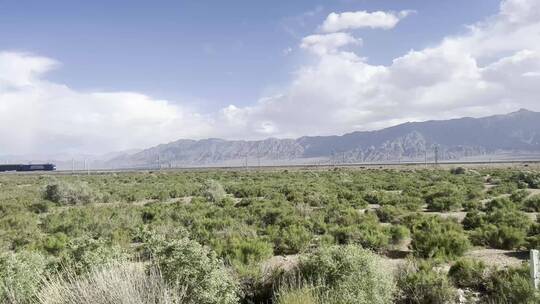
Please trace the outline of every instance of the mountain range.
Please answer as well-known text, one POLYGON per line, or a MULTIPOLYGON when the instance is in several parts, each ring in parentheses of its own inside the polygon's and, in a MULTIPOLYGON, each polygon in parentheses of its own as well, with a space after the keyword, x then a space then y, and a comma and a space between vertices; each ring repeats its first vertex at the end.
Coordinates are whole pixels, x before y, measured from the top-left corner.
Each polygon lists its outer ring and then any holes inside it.
POLYGON ((113 158, 106 162, 107 167, 140 167, 215 166, 225 165, 230 166, 282 164, 329 163, 357 163, 368 162, 372 163, 394 161, 432 161, 436 158, 440 160, 483 159, 497 159, 511 157, 533 157, 540 156, 540 113, 523 109, 513 113, 479 118, 463 118, 447 120, 416 122, 410 122, 375 131, 359 131, 337 136, 306 136, 295 139, 283 139, 271 138, 255 141, 214 139, 194 140, 184 139, 143 150, 136 153, 124 154, 113 158))

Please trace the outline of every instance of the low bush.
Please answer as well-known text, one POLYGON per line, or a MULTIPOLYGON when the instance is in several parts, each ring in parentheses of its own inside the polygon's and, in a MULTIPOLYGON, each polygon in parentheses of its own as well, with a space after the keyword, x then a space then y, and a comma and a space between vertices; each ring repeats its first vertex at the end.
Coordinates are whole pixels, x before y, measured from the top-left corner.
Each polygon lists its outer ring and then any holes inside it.
MULTIPOLYGON (((110 244, 110 243, 102 239, 94 239, 90 237, 82 237, 70 240, 66 245, 62 244, 63 250, 60 255, 60 259, 57 268, 67 267, 77 274, 81 274, 86 272, 93 268, 107 264, 113 261, 127 260, 128 256, 119 246, 110 244)), ((57 243, 52 248, 56 249, 58 242, 64 242, 63 237, 59 237, 53 242, 57 243)))
POLYGON ((448 182, 445 182, 438 185, 426 189, 425 202, 430 210, 437 211, 445 211, 456 210, 460 208, 463 201, 465 201, 467 191, 461 187, 448 182))
POLYGON ((225 198, 227 193, 226 192, 223 186, 218 181, 214 180, 208 180, 205 186, 206 188, 204 192, 204 196, 208 201, 215 202, 220 202, 225 198))
POLYGON ((480 227, 484 225, 485 223, 485 214, 481 213, 478 211, 470 211, 472 212, 468 212, 462 222, 464 229, 468 230, 472 230, 480 227))
POLYGON ((399 222, 401 218, 402 217, 408 213, 408 211, 402 208, 402 207, 390 205, 386 205, 379 208, 375 211, 380 221, 384 223, 392 223, 399 222))
POLYGON ((510 197, 509 197, 512 202, 519 204, 523 202, 529 195, 530 194, 529 191, 522 189, 518 190, 517 190, 511 193, 510 197))
POLYGON ((525 213, 513 209, 503 208, 496 208, 484 215, 477 215, 476 219, 472 216, 464 222, 464 226, 475 229, 471 234, 471 240, 477 245, 482 245, 500 249, 518 249, 525 245, 525 240, 530 229, 533 223, 525 213))
POLYGON ((518 249, 525 245, 526 235, 526 231, 506 225, 498 225, 488 224, 474 230, 471 235, 472 242, 478 245, 483 245, 498 249, 506 249, 504 250, 518 249))
POLYGON ((391 237, 391 241, 393 245, 398 245, 402 243, 405 240, 410 237, 410 232, 408 228, 402 225, 392 225, 389 229, 391 237))
POLYGON ((465 168, 461 167, 458 167, 450 169, 450 172, 455 175, 459 175, 464 174, 468 171, 465 168))
POLYGON ((214 252, 192 240, 185 238, 174 240, 167 240, 160 238, 155 238, 146 245, 152 252, 154 262, 154 266, 159 268, 166 282, 175 286, 181 286, 186 289, 184 297, 185 303, 196 304, 228 304, 237 303, 238 299, 238 284, 230 272, 224 265, 214 252))
POLYGON ((510 303, 531 304, 540 302, 540 296, 531 283, 529 271, 528 267, 522 266, 524 267, 504 269, 493 271, 486 281, 485 301, 488 303, 510 303))
POLYGON ((356 212, 353 219, 336 227, 331 230, 331 233, 338 244, 342 245, 353 244, 359 245, 367 249, 378 251, 387 249, 390 239, 389 231, 382 226, 374 213, 369 213, 358 216, 358 213, 356 212))
POLYGON ((455 286, 462 288, 467 288, 475 290, 480 291, 484 289, 484 283, 486 278, 487 272, 486 266, 483 262, 469 259, 461 259, 451 266, 448 275, 452 280, 455 286))
POLYGON ((109 201, 109 197, 91 188, 87 183, 77 182, 70 183, 64 182, 56 182, 47 185, 45 189, 43 197, 48 200, 60 205, 72 205, 96 203, 105 203, 109 201))
POLYGON ((412 232, 412 239, 411 246, 416 257, 429 258, 451 259, 462 256, 471 245, 461 226, 455 221, 448 219, 442 219, 438 217, 424 217, 413 224, 411 228, 412 232))
POLYGON ((23 251, 19 253, 5 253, 0 256, 0 303, 32 303, 35 294, 40 287, 42 276, 45 272, 46 266, 46 260, 42 255, 23 251))
POLYGON ((484 210, 488 212, 492 212, 498 210, 516 210, 518 206, 517 204, 506 197, 500 197, 491 200, 485 204, 484 210))
POLYGON ((276 235, 273 235, 274 245, 274 251, 276 254, 285 255, 297 254, 304 251, 308 248, 313 237, 312 233, 305 227, 301 225, 296 224, 292 224, 285 227, 280 228, 276 235))
POLYGON ((524 206, 524 210, 530 212, 539 212, 540 210, 540 195, 538 194, 533 196, 532 196, 525 200, 523 204, 524 206))
POLYGON ((453 197, 437 197, 432 199, 428 205, 429 210, 437 212, 441 212, 454 211, 459 210, 462 206, 462 204, 459 198, 453 197))
POLYGON ((540 173, 536 172, 519 172, 513 176, 512 180, 517 183, 522 183, 530 188, 536 189, 540 188, 540 173))
POLYGON ((332 299, 333 303, 340 303, 344 304, 349 303, 370 303, 375 304, 392 303, 395 289, 393 279, 388 271, 381 271, 382 265, 378 257, 372 253, 359 247, 352 245, 345 246, 334 246, 321 249, 313 253, 301 257, 298 268, 299 276, 304 282, 309 282, 316 283, 318 288, 317 290, 319 295, 327 295, 332 299))
POLYGON ((471 211, 476 211, 482 209, 482 203, 478 200, 476 200, 472 199, 474 200, 469 200, 464 202, 462 205, 463 209, 468 212, 471 211))
POLYGON ((395 303, 410 304, 439 303, 455 303, 457 297, 457 293, 455 289, 449 281, 447 277, 442 270, 437 270, 432 263, 413 260, 409 260, 399 268, 397 276, 397 284, 399 292, 395 303))

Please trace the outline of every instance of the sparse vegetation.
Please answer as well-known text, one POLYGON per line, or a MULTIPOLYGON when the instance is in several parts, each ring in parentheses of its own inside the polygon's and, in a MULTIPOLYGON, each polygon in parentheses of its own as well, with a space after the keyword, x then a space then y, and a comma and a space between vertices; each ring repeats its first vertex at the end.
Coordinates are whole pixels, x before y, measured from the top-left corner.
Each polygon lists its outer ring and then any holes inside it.
POLYGON ((514 263, 504 270, 488 259, 481 261, 469 255, 473 246, 476 251, 491 248, 507 250, 509 260, 528 248, 537 248, 540 243, 540 226, 531 213, 539 211, 538 194, 531 189, 538 187, 538 172, 505 169, 455 170, 349 170, 225 171, 113 173, 90 175, 0 175, 0 303, 91 303, 150 303, 395 303, 453 303, 458 288, 487 303, 535 303, 537 296, 527 280, 526 273, 514 263))

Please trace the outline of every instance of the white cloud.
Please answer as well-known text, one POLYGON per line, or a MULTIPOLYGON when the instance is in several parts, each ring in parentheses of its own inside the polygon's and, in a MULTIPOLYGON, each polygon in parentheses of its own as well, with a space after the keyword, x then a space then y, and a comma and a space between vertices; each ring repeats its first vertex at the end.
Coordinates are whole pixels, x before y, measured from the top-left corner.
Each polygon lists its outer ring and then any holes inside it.
POLYGON ((329 33, 364 28, 371 28, 392 29, 397 25, 399 21, 413 12, 409 10, 405 10, 397 13, 393 12, 376 11, 374 12, 360 11, 354 12, 334 13, 330 13, 320 28, 322 32, 329 33))
POLYGON ((350 45, 357 45, 362 43, 361 39, 356 38, 351 35, 347 33, 330 33, 332 34, 315 35, 311 35, 303 38, 300 47, 308 50, 318 55, 322 55, 335 52, 339 49, 345 46, 350 45))
POLYGON ((56 65, 54 60, 30 55, 12 53, 0 53, 0 139, 1 145, 0 154, 46 152, 104 152, 146 146, 183 137, 196 137, 207 133, 208 126, 204 118, 186 108, 161 100, 156 100, 142 94, 130 92, 78 92, 64 85, 50 82, 44 79, 44 74, 56 65))
MULTIPOLYGON (((540 111, 538 76, 540 69, 540 12, 537 0, 507 0, 502 2, 500 13, 470 27, 469 31, 461 35, 447 37, 433 47, 412 51, 394 59, 390 65, 384 66, 373 65, 356 54, 340 49, 339 42, 315 52, 319 56, 316 63, 302 67, 286 91, 278 97, 266 99, 246 109, 237 109, 244 113, 243 122, 247 129, 257 129, 253 126, 263 120, 271 121, 275 127, 275 136, 287 136, 332 134, 385 127, 401 122, 416 120, 442 119, 466 116, 482 116, 512 111, 522 107, 540 111)), ((309 38, 314 42, 322 39, 309 38)))
POLYGON ((0 89, 4 88, 27 86, 25 85, 30 85, 36 81, 38 76, 58 65, 56 61, 48 58, 13 52, 2 52, 0 55, 0 89))

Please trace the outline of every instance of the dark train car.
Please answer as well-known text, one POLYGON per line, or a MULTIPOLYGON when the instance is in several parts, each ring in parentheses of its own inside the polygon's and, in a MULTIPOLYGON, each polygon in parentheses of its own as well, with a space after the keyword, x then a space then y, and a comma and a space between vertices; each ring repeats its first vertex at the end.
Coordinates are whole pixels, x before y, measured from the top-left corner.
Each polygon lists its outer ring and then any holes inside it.
POLYGON ((42 171, 52 171, 56 170, 56 166, 53 164, 7 164, 5 165, 0 165, 0 172, 21 172, 42 171))

